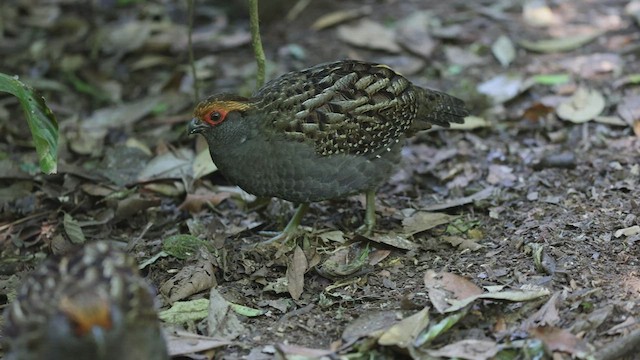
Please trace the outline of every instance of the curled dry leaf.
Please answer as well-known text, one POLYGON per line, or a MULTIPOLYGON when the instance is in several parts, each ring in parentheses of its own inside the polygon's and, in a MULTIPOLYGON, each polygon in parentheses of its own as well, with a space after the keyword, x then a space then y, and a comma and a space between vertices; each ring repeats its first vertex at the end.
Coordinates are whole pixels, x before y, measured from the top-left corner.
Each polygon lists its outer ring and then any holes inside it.
POLYGON ((605 100, 603 96, 599 91, 592 89, 588 89, 584 87, 580 87, 568 101, 560 104, 556 110, 558 116, 563 119, 576 123, 583 123, 593 119, 597 116, 601 114, 605 107, 605 100))
POLYGON ((410 241, 405 235, 399 234, 390 233, 388 234, 377 234, 368 239, 375 242, 391 246, 399 249, 406 250, 411 250, 418 249, 419 245, 414 242, 410 241))
POLYGON ((458 217, 442 213, 421 211, 417 211, 411 216, 402 220, 403 229, 404 235, 413 235, 430 229, 440 225, 449 223, 458 217))
POLYGON ((381 24, 367 19, 360 21, 354 25, 343 25, 338 28, 338 37, 343 41, 352 45, 377 50, 383 50, 392 53, 398 53, 402 50, 395 40, 395 35, 393 31, 385 27, 381 24))
POLYGON ((363 314, 346 326, 342 334, 342 339, 346 342, 350 342, 355 341, 363 337, 368 336, 375 337, 379 335, 385 330, 398 322, 398 314, 394 311, 379 311, 377 312, 367 312, 363 314))
POLYGON ((470 239, 466 239, 459 236, 443 236, 442 239, 447 242, 451 244, 452 246, 457 247, 462 250, 467 250, 476 251, 484 247, 475 241, 470 239))
POLYGON ((194 181, 217 170, 216 166, 211 158, 208 148, 198 153, 193 161, 192 168, 194 181))
POLYGON ((559 303, 561 292, 556 292, 540 309, 526 319, 522 324, 522 328, 525 330, 534 326, 553 326, 559 323, 560 317, 557 307, 559 303))
POLYGON ((314 30, 320 30, 332 27, 350 20, 353 20, 362 17, 371 13, 372 11, 372 6, 363 6, 355 9, 345 10, 340 10, 326 14, 317 19, 310 27, 314 30))
POLYGON ((194 264, 185 266, 174 276, 163 284, 160 288, 160 292, 168 298, 170 303, 183 299, 198 292, 215 287, 217 283, 211 254, 204 250, 200 250, 198 261, 194 264))
POLYGON ((514 98, 521 93, 525 91, 528 87, 524 82, 523 78, 519 75, 500 74, 478 85, 477 91, 491 98, 494 104, 501 104, 514 98))
POLYGON ((413 343, 416 338, 429 324, 429 308, 425 306, 425 308, 393 325, 382 334, 378 340, 378 344, 385 346, 397 346, 401 348, 407 348, 413 343))
POLYGON ((175 356, 191 354, 224 346, 229 345, 231 342, 227 340, 223 340, 187 332, 182 330, 176 330, 178 331, 173 331, 166 334, 167 344, 169 355, 175 356))
POLYGON ((443 313, 450 304, 450 300, 461 300, 473 296, 482 294, 482 289, 467 279, 456 274, 445 272, 441 272, 437 273, 432 270, 428 270, 424 276, 424 282, 429 294, 429 298, 438 312, 443 313))
POLYGON ((455 123, 450 124, 450 129, 461 130, 471 130, 479 128, 489 127, 492 125, 486 119, 481 117, 475 116, 468 116, 464 118, 464 123, 461 124, 455 123))
POLYGON ((208 313, 207 322, 209 336, 215 336, 223 339, 232 340, 247 332, 244 326, 240 321, 227 300, 221 295, 217 289, 212 288, 210 292, 208 313))
POLYGON ((602 34, 601 31, 594 31, 587 34, 583 34, 561 38, 546 39, 537 41, 520 40, 519 45, 528 50, 543 53, 552 53, 570 51, 581 47, 592 41, 602 34))

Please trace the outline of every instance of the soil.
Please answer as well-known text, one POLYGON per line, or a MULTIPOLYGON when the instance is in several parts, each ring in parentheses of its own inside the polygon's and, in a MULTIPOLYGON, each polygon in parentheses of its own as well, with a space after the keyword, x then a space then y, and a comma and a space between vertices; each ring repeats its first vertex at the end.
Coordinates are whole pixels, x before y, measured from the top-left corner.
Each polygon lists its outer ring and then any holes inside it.
MULTIPOLYGON (((263 359, 279 354, 317 356, 322 348, 335 356, 395 358, 438 356, 430 351, 465 340, 479 340, 501 350, 499 358, 581 358, 599 349, 601 358, 640 358, 614 342, 633 338, 640 312, 640 274, 638 270, 640 156, 639 115, 623 127, 596 121, 574 123, 557 116, 557 107, 583 86, 599 91, 607 100, 602 115, 625 119, 619 104, 639 97, 638 82, 619 83, 630 75, 640 73, 637 18, 630 16, 626 1, 550 1, 555 23, 533 27, 520 6, 509 2, 421 1, 314 1, 289 21, 283 11, 265 12, 261 27, 269 77, 324 62, 348 58, 399 65, 414 83, 444 91, 466 100, 471 114, 486 121, 482 127, 428 131, 408 140, 399 169, 377 193, 377 231, 370 239, 354 234, 364 217, 364 196, 312 204, 296 242, 254 247, 269 237, 261 232, 282 230, 294 206, 282 200, 260 201, 242 193, 217 172, 196 179, 190 176, 143 177, 139 169, 160 155, 205 149, 202 139, 189 138, 184 130, 194 104, 185 33, 187 13, 183 3, 157 2, 56 2, 46 5, 11 0, 0 5, 3 19, 0 72, 18 75, 41 92, 60 123, 59 174, 43 176, 37 170, 28 130, 16 98, 0 96, 0 183, 2 187, 0 225, 0 299, 5 308, 17 283, 46 257, 67 251, 75 245, 64 219, 67 213, 80 223, 86 241, 107 240, 121 241, 144 267, 141 272, 157 288, 160 310, 168 309, 188 282, 200 289, 178 300, 209 298, 213 286, 227 301, 263 311, 258 317, 238 315, 241 329, 230 345, 175 358, 263 359), (422 347, 380 345, 376 331, 427 308, 432 325, 452 314, 439 311, 436 294, 426 279, 433 272, 456 279, 440 287, 449 290, 468 281, 483 291, 546 291, 546 295, 527 301, 475 300, 459 322, 422 347), (363 17, 395 29, 411 14, 428 9, 441 23, 429 57, 420 57, 405 47, 392 53, 349 44, 339 38, 339 26, 357 23, 356 19, 321 30, 313 30, 310 24, 332 11, 363 11, 363 17), (538 40, 596 28, 603 31, 596 39, 568 51, 539 53, 518 46, 514 61, 506 69, 492 56, 491 45, 502 34, 514 40, 538 40), (478 85, 506 73, 526 77, 543 74, 570 74, 567 82, 552 85, 534 84, 501 103, 478 92, 478 85), (195 235, 204 244, 181 259, 174 256, 153 257, 166 249, 166 239, 179 234, 195 235), (82 122, 96 123, 97 112, 101 110, 120 114, 95 143, 89 141, 82 122), (107 46, 108 33, 145 22, 153 23, 148 35, 107 46), (418 221, 425 231, 409 232, 407 223, 426 211, 452 215, 436 227, 418 221), (124 105, 157 96, 168 96, 139 117, 124 105), (192 278, 204 268, 214 270, 206 280, 192 278), (123 153, 125 147, 150 151, 123 153), (188 280, 174 278, 178 272, 188 280)), ((250 93, 255 83, 255 62, 249 40, 246 8, 195 3, 195 57, 202 76, 200 93, 231 92, 250 93)), ((205 319, 164 326, 219 337, 205 319)), ((480 359, 496 356, 463 351, 441 356, 480 359)), ((290 9, 297 1, 280 1, 282 9, 290 9)))

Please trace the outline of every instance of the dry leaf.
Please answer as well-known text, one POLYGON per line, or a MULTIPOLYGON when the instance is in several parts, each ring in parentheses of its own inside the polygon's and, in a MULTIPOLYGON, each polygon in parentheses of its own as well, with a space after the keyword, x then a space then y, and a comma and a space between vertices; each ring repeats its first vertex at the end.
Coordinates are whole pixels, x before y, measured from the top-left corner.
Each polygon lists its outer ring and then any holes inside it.
POLYGON ((440 213, 421 211, 417 211, 410 217, 403 219, 402 223, 403 227, 403 233, 407 235, 413 235, 430 229, 443 224, 447 224, 457 218, 456 216, 440 213))
POLYGON ((412 344, 419 333, 429 325, 429 308, 425 306, 425 308, 393 325, 382 334, 378 340, 379 345, 390 346, 394 345, 402 348, 406 348, 412 344))
POLYGON ((558 116, 563 119, 576 123, 583 123, 593 119, 597 116, 601 114, 605 107, 605 99, 599 91, 592 89, 588 89, 584 87, 580 87, 568 101, 560 104, 556 110, 558 116))
POLYGON ((215 336, 221 338, 221 339, 232 340, 247 332, 246 328, 242 324, 228 302, 224 298, 214 287, 210 290, 208 316, 207 318, 208 332, 209 336, 215 336))
POLYGON ((354 341, 366 336, 379 337, 383 330, 390 327, 398 322, 398 314, 394 311, 380 311, 378 312, 367 312, 363 314, 346 326, 342 334, 342 339, 346 342, 354 341))
POLYGON ((300 297, 304 289, 304 275, 308 267, 308 263, 305 255, 302 249, 299 246, 295 246, 294 253, 286 271, 287 285, 288 291, 294 300, 298 300, 300 297))
POLYGON ((180 300, 199 292, 215 287, 217 283, 215 276, 215 272, 212 259, 212 255, 205 250, 199 252, 198 260, 195 264, 185 266, 175 275, 164 283, 160 288, 160 292, 168 298, 170 303, 180 300))
POLYGON ((553 13, 552 11, 544 0, 527 0, 523 6, 523 12, 522 16, 526 24, 533 26, 539 27, 548 26, 557 23, 558 19, 553 13))
POLYGON ((310 27, 314 30, 320 30, 332 27, 344 22, 352 20, 368 15, 372 12, 372 6, 363 6, 355 9, 345 10, 340 10, 326 14, 317 19, 310 27))
POLYGON ((468 339, 450 344, 436 350, 429 349, 427 352, 432 357, 456 358, 470 360, 484 360, 493 359, 500 349, 500 348, 495 342, 482 340, 468 339))
POLYGON ((544 342, 546 346, 551 352, 558 351, 570 354, 584 354, 589 350, 585 342, 569 332, 569 331, 559 328, 550 326, 543 326, 530 329, 529 331, 532 336, 537 338, 544 342))
POLYGON ((473 296, 479 295, 483 293, 482 289, 467 279, 456 274, 445 272, 436 272, 432 270, 428 270, 424 276, 424 282, 429 294, 429 298, 432 303, 438 312, 443 313, 450 305, 453 300, 461 300, 473 296))
POLYGON ((569 36, 562 38, 555 38, 536 41, 520 40, 519 45, 528 50, 543 53, 552 53, 570 51, 581 47, 592 41, 603 33, 599 31, 594 31, 588 34, 584 34, 569 36))
POLYGON ((187 332, 182 330, 178 330, 176 331, 172 331, 166 334, 167 345, 168 351, 170 356, 175 356, 191 354, 225 346, 230 345, 231 341, 187 332))
POLYGON ((342 25, 337 30, 338 37, 343 41, 352 45, 377 50, 382 50, 394 53, 398 53, 401 51, 400 47, 395 40, 395 35, 393 31, 385 27, 381 24, 365 18, 354 25, 342 25))
POLYGON ((512 63, 516 56, 516 51, 515 47, 510 39, 505 35, 501 35, 492 45, 491 49, 493 54, 503 67, 508 67, 512 63))

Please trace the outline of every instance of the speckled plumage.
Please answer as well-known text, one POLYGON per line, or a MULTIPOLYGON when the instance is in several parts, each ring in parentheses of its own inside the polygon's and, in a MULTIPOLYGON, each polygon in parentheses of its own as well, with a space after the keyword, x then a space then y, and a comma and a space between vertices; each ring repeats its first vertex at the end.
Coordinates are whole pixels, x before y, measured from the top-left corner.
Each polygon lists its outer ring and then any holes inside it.
POLYGON ((281 235, 271 240, 287 239, 292 237, 309 202, 340 198, 359 193, 367 193, 367 208, 364 234, 370 234, 375 224, 374 194, 376 190, 390 175, 400 160, 400 151, 406 138, 435 124, 446 127, 453 122, 461 123, 468 113, 461 100, 443 93, 418 87, 386 66, 356 61, 348 60, 318 65, 311 68, 286 74, 268 83, 249 99, 229 94, 215 94, 197 105, 188 133, 200 133, 206 138, 213 161, 228 180, 248 192, 261 197, 276 197, 302 204, 281 235))
POLYGON ((227 94, 214 95, 199 104, 194 111, 191 133, 201 132, 207 139, 214 162, 228 179, 250 193, 260 196, 277 197, 298 203, 304 203, 344 197, 348 195, 374 190, 386 180, 400 159, 400 150, 405 138, 434 124, 447 126, 452 122, 462 122, 467 113, 461 100, 437 91, 420 88, 386 66, 349 60, 318 65, 308 69, 286 74, 268 83, 249 99, 227 94), (213 120, 208 117, 215 113, 221 117, 213 120))
POLYGON ((153 291, 138 272, 135 260, 106 242, 89 243, 78 251, 62 258, 48 260, 26 278, 15 299, 6 310, 4 334, 9 345, 8 359, 19 360, 54 359, 168 359, 166 346, 154 308, 153 291))

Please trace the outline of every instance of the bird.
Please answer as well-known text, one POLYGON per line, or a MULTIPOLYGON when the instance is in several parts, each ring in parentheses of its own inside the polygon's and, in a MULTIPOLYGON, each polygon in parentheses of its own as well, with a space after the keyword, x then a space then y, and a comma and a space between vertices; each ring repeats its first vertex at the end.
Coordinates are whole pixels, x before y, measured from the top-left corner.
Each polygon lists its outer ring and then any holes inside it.
POLYGON ((139 273, 135 259, 109 241, 98 241, 89 243, 65 256, 49 259, 25 278, 18 290, 16 299, 5 309, 4 336, 9 348, 6 358, 12 360, 61 359, 157 359, 162 360, 169 359, 166 344, 154 306, 154 291, 139 273))
POLYGON ((274 197, 290 201, 299 205, 295 213, 282 232, 265 243, 294 239, 300 222, 310 203, 341 198, 357 194, 366 194, 366 207, 364 224, 356 231, 369 237, 375 228, 375 194, 380 185, 385 182, 401 159, 401 149, 406 139, 434 125, 449 127, 450 123, 462 123, 469 113, 462 100, 442 92, 419 87, 386 65, 353 60, 343 60, 318 65, 302 70, 287 73, 267 83, 249 98, 227 93, 215 94, 199 102, 188 125, 188 134, 202 134, 207 142, 212 160, 229 182, 258 197, 274 197))

